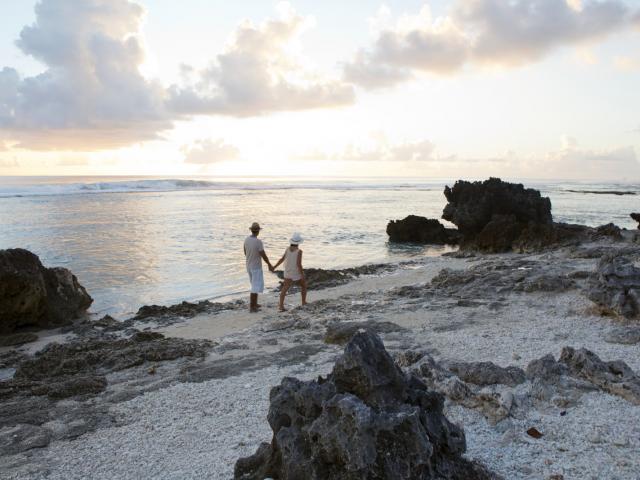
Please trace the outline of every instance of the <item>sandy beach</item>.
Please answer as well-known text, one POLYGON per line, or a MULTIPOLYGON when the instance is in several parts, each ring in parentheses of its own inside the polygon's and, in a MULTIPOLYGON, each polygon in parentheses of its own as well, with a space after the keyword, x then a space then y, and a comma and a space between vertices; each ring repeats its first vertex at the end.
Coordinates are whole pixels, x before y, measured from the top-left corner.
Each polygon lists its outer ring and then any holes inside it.
MULTIPOLYGON (((361 276, 344 285, 311 292, 309 306, 298 308, 299 295, 288 296, 289 312, 277 313, 277 293, 270 293, 261 298, 262 312, 249 314, 244 303, 236 302, 227 309, 182 318, 169 315, 139 320, 112 335, 124 338, 133 331, 156 332, 172 338, 209 341, 200 357, 181 356, 173 360, 142 363, 130 368, 107 372, 108 387, 97 395, 60 400, 45 407, 49 419, 38 427, 47 431, 46 446, 7 454, 7 437, 16 427, 3 415, 2 477, 10 479, 131 478, 232 478, 235 460, 253 453, 260 443, 271 439, 267 421, 269 390, 287 375, 306 380, 329 373, 345 342, 338 325, 377 330, 390 354, 407 357, 407 352, 428 356, 444 369, 458 372, 471 392, 467 398, 453 396, 444 383, 432 385, 446 397, 445 415, 464 429, 467 436, 467 458, 478 460, 503 478, 636 479, 640 468, 640 408, 637 398, 624 398, 603 386, 578 384, 544 386, 528 373, 518 384, 476 385, 455 366, 456 362, 492 362, 500 367, 514 366, 525 370, 529 363, 550 353, 557 359, 564 347, 587 348, 603 361, 622 360, 637 373, 640 369, 640 338, 636 338, 638 327, 600 314, 584 293, 587 277, 595 270, 600 251, 625 250, 637 257, 640 250, 636 243, 605 241, 561 248, 534 254, 449 255, 389 266, 385 273, 361 276), (537 439, 525 433, 533 427, 543 435, 537 439)), ((78 330, 47 339, 67 342, 90 334, 78 330)), ((42 347, 43 340, 16 349, 25 354, 42 347)), ((406 371, 421 363, 404 362, 406 371)), ((5 346, 1 352, 5 359, 11 350, 5 346)))

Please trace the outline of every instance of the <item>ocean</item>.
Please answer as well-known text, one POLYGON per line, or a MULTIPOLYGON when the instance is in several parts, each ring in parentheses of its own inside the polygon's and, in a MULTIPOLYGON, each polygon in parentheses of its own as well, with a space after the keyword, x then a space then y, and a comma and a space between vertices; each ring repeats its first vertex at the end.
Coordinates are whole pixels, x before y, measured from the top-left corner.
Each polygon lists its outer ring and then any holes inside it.
MULTIPOLYGON (((454 184, 452 179, 348 178, 224 178, 76 177, 0 177, 0 248, 25 248, 37 254, 46 266, 62 266, 70 269, 94 298, 92 313, 127 318, 145 304, 169 304, 207 299, 222 300, 246 293, 248 288, 242 246, 250 224, 257 220, 263 227, 261 235, 266 251, 273 263, 282 255, 293 231, 303 234, 304 267, 341 268, 371 263, 398 261, 424 255, 440 255, 450 248, 390 244, 385 231, 387 222, 411 214, 439 219, 446 202, 443 193, 444 186, 454 184)), ((596 226, 611 222, 628 229, 637 228, 628 213, 639 210, 640 184, 522 181, 526 186, 539 189, 542 194, 551 198, 554 220, 596 226)), ((266 273, 266 285, 269 289, 278 283, 275 275, 266 273)))

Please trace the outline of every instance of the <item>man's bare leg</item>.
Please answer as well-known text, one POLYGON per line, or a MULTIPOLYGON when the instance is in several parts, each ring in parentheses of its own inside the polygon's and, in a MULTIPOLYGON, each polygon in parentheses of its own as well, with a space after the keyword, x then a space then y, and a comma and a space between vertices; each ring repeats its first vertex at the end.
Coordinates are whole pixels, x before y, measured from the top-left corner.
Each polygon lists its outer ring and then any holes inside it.
POLYGON ((258 311, 258 294, 251 293, 250 296, 250 312, 254 313, 258 311))

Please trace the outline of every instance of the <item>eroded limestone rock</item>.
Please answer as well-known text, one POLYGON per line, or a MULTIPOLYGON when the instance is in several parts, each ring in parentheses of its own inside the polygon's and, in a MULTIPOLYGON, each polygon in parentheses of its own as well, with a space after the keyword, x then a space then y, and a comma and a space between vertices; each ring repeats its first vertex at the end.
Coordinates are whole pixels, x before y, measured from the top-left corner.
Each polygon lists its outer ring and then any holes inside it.
POLYGON ((602 257, 598 264, 597 268, 590 278, 586 294, 589 299, 595 303, 606 313, 619 315, 629 319, 635 319, 640 318, 640 269, 634 262, 632 257, 614 253, 602 257))
POLYGON ((268 420, 273 431, 272 444, 263 443, 253 456, 237 460, 234 478, 244 480, 320 478, 330 480, 353 480, 377 478, 412 479, 487 479, 492 477, 486 469, 461 457, 466 447, 463 430, 449 422, 442 413, 443 399, 439 394, 431 391, 416 376, 404 373, 393 361, 376 335, 369 332, 356 333, 328 377, 308 382, 287 378, 271 391, 268 420))

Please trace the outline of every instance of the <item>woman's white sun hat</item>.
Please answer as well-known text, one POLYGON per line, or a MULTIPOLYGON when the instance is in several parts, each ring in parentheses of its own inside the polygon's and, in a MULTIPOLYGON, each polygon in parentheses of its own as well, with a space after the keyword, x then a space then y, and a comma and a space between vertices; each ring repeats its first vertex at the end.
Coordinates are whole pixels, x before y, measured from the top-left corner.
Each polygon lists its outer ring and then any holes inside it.
POLYGON ((300 234, 301 233, 295 232, 292 236, 290 240, 290 244, 298 245, 299 244, 303 243, 304 239, 300 234))

